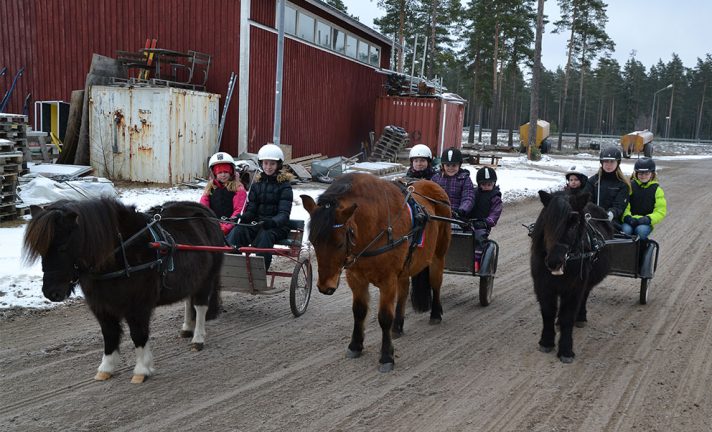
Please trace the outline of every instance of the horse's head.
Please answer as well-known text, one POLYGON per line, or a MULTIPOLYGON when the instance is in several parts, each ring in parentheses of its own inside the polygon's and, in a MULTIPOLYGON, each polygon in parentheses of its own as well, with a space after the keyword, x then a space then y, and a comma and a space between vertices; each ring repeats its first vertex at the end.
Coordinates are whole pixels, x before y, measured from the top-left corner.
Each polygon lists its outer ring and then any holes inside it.
POLYGON ((318 264, 318 278, 317 287, 322 294, 332 295, 338 287, 341 273, 344 267, 349 265, 353 257, 353 239, 356 234, 356 226, 352 221, 352 217, 357 207, 355 203, 346 206, 335 200, 324 199, 324 194, 319 200, 319 205, 308 195, 301 195, 304 206, 310 215, 309 226, 310 230, 309 239, 315 251, 318 264))
POLYGON ((563 275, 568 255, 576 247, 576 243, 580 238, 586 223, 583 209, 588 201, 590 194, 579 194, 559 193, 551 194, 545 191, 539 191, 539 195, 544 207, 536 224, 534 238, 543 238, 544 262, 553 275, 563 275))
POLYGON ((31 206, 32 219, 26 230, 24 240, 24 253, 26 262, 32 262, 41 256, 42 268, 44 273, 42 289, 44 296, 51 301, 58 302, 62 301, 69 297, 74 290, 77 282, 77 271, 75 267, 75 253, 83 247, 74 234, 78 227, 76 213, 57 208, 44 210, 36 206, 31 206))

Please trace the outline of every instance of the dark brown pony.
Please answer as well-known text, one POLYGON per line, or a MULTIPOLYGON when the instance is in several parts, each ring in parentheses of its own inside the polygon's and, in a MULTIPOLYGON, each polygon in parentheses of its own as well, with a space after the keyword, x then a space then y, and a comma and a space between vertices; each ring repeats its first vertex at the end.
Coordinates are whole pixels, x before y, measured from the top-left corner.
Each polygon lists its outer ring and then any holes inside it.
POLYGON ((530 263, 535 293, 540 306, 543 324, 539 345, 541 352, 551 352, 555 346, 555 322, 558 316, 560 331, 558 357, 563 363, 571 363, 574 358, 572 331, 574 326, 583 327, 587 320, 586 303, 591 289, 605 278, 610 270, 610 251, 604 247, 605 240, 613 237, 614 229, 604 209, 590 202, 588 193, 559 192, 552 194, 539 190, 540 198, 544 206, 534 226, 532 236, 531 259, 530 263))
POLYGON ((224 238, 212 210, 194 202, 172 202, 142 213, 113 199, 104 198, 79 201, 60 201, 43 210, 33 205, 32 219, 27 228, 24 240, 24 256, 29 263, 41 256, 44 275, 42 288, 44 296, 55 302, 64 301, 79 283, 89 307, 99 322, 104 340, 104 354, 95 379, 106 381, 121 364, 118 352, 122 330, 121 321, 125 319, 135 346, 137 359, 132 382, 140 383, 153 372, 153 357, 148 343, 150 318, 155 307, 186 299, 182 336, 192 338, 192 349, 202 350, 205 336, 205 320, 215 318, 220 310, 219 277, 223 255, 218 253, 186 251, 174 252, 170 246, 174 243, 224 246, 224 238), (148 245, 156 240, 167 245, 160 253, 148 245))
MULTIPOLYGON (((320 292, 330 295, 337 289, 342 270, 346 269, 346 279, 352 291, 354 326, 346 356, 353 358, 361 356, 364 339, 364 321, 367 315, 369 299, 369 284, 375 285, 380 291, 378 319, 382 332, 380 371, 391 371, 395 363, 391 334, 392 329, 396 337, 403 333, 404 307, 408 296, 409 278, 429 267, 429 285, 415 284, 412 296, 430 300, 431 323, 441 322, 442 312, 440 293, 445 257, 451 238, 450 223, 427 221, 427 215, 450 217, 449 199, 444 190, 434 182, 423 180, 413 183, 409 194, 417 203, 414 210, 409 207, 404 190, 395 183, 383 180, 370 174, 348 174, 338 178, 318 199, 318 204, 309 196, 301 195, 305 209, 311 214, 309 239, 315 249, 318 265, 318 287, 320 292), (414 223, 411 218, 411 212, 416 215, 415 220, 421 220, 424 238, 420 246, 411 247, 413 236, 414 223)), ((422 299, 413 304, 424 304, 422 299)))

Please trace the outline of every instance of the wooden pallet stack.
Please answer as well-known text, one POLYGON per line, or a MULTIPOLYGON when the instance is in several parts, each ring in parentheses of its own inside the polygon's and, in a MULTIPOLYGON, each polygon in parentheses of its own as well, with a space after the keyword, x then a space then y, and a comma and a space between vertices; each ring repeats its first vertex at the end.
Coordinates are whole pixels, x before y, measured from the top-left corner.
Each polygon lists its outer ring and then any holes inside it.
POLYGON ((381 136, 374 146, 368 159, 371 162, 383 161, 392 162, 396 162, 398 157, 399 152, 409 146, 410 143, 408 133, 405 129, 400 127, 390 125, 385 127, 381 136))
POLYGON ((29 172, 27 164, 28 156, 31 157, 27 143, 27 116, 2 113, 0 117, 0 222, 15 219, 25 214, 28 208, 18 208, 17 203, 16 192, 18 177, 29 172))

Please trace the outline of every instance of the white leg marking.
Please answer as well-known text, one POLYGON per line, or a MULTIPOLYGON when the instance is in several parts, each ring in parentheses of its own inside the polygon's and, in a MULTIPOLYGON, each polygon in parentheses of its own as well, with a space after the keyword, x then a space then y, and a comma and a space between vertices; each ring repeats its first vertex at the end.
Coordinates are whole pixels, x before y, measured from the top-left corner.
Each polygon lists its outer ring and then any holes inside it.
POLYGON ((118 349, 108 356, 105 353, 102 357, 102 362, 98 368, 98 372, 104 372, 109 374, 113 374, 113 373, 118 366, 120 362, 120 357, 118 349))
POLYGON ((203 344, 205 340, 206 333, 205 326, 205 319, 208 307, 207 305, 201 306, 195 305, 196 312, 196 316, 195 327, 192 343, 198 343, 203 344))
POLYGON ((195 322, 192 318, 192 303, 189 297, 184 303, 184 322, 182 326, 182 331, 188 331, 192 332, 195 327, 195 322))
POLYGON ((145 346, 136 348, 136 365, 133 372, 134 375, 142 375, 149 376, 153 373, 154 369, 153 358, 152 352, 150 348, 149 342, 147 342, 145 346))

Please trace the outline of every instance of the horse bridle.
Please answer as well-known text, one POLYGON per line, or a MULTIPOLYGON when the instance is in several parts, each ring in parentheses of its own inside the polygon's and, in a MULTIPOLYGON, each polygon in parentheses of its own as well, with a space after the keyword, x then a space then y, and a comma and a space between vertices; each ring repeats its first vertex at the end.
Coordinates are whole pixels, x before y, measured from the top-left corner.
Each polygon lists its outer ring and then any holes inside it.
POLYGON ((586 260, 596 260, 599 253, 605 245, 605 238, 599 230, 591 224, 591 221, 607 221, 609 219, 595 218, 589 213, 584 213, 584 219, 586 224, 585 231, 582 235, 577 235, 577 239, 570 246, 561 242, 561 246, 565 246, 567 251, 564 260, 564 265, 570 261, 580 261, 580 275, 583 276, 583 265, 586 260), (571 250, 575 244, 580 242, 581 247, 579 252, 571 253, 571 250), (591 249, 585 252, 585 242, 587 238, 590 241, 591 249))
MULTIPOLYGON (((355 234, 352 226, 348 225, 348 221, 341 224, 334 224, 331 229, 338 229, 345 228, 344 244, 346 249, 346 258, 341 267, 347 269, 353 265, 359 257, 370 257, 379 255, 389 251, 397 247, 411 237, 415 231, 414 229, 409 230, 406 234, 394 240, 393 237, 393 230, 390 217, 390 206, 386 206, 388 213, 388 227, 382 230, 358 253, 352 253, 351 248, 356 246, 354 238, 355 234), (368 249, 381 238, 384 234, 388 234, 388 242, 383 246, 373 251, 368 249)), ((404 204, 406 207, 409 199, 414 190, 410 185, 405 196, 404 204)), ((329 208, 332 203, 327 203, 324 208, 329 208)), ((403 212, 399 212, 398 221, 402 216, 403 212)), ((406 263, 410 260, 408 256, 406 263)), ((388 203, 388 198, 386 195, 386 200, 388 203)))

